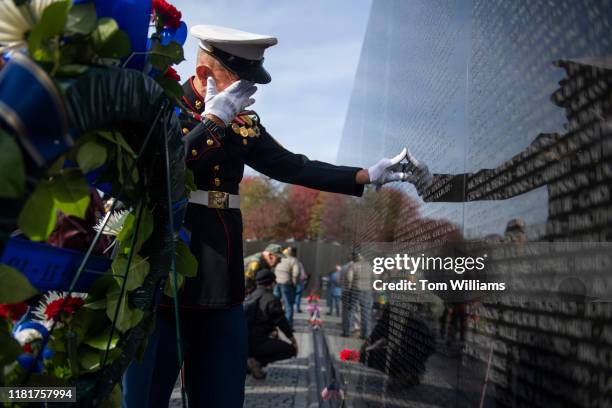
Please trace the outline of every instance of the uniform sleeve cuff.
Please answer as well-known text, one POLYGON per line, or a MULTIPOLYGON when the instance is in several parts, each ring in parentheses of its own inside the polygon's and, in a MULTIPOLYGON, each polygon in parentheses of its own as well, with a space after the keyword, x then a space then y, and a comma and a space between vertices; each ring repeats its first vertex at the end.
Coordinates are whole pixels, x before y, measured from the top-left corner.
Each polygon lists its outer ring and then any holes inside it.
POLYGON ((224 128, 223 128, 210 119, 206 118, 204 118, 203 123, 207 130, 208 129, 219 141, 222 137, 223 139, 224 132, 224 128))

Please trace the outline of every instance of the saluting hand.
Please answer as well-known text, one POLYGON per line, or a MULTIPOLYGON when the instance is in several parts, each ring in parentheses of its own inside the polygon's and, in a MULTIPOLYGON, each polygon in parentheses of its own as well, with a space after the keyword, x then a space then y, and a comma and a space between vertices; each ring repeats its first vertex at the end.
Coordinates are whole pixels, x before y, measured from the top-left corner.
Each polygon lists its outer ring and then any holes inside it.
POLYGON ((221 92, 218 92, 214 78, 211 75, 207 80, 204 115, 212 120, 219 119, 226 127, 236 116, 236 115, 247 107, 255 103, 255 99, 250 97, 255 93, 257 89, 253 82, 245 80, 238 80, 221 92))

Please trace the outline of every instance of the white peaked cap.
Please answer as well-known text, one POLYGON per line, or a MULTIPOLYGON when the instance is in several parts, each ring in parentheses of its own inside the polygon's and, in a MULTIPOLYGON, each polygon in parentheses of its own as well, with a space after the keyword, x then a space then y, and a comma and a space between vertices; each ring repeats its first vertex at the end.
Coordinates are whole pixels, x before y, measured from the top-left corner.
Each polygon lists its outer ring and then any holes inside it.
POLYGON ((200 47, 206 51, 212 52, 212 48, 217 48, 231 55, 250 60, 259 60, 263 59, 265 49, 278 43, 278 41, 276 37, 248 32, 226 27, 211 25, 198 25, 191 27, 190 32, 194 37, 200 40, 200 47))

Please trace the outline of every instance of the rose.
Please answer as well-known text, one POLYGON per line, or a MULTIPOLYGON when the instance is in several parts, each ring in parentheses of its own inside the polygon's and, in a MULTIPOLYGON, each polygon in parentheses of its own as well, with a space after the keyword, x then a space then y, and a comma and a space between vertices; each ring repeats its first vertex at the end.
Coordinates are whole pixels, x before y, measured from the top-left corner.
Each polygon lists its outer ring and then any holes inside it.
POLYGON ((172 80, 177 81, 177 82, 181 80, 180 76, 174 68, 170 67, 168 67, 168 69, 164 72, 163 76, 172 80))
POLYGON ((176 9, 177 8, 170 4, 165 0, 152 0, 152 7, 156 15, 163 21, 164 25, 170 28, 175 29, 179 27, 182 13, 176 9))
POLYGON ((347 349, 343 349, 340 353, 340 359, 343 361, 359 361, 360 356, 358 351, 354 350, 347 349))

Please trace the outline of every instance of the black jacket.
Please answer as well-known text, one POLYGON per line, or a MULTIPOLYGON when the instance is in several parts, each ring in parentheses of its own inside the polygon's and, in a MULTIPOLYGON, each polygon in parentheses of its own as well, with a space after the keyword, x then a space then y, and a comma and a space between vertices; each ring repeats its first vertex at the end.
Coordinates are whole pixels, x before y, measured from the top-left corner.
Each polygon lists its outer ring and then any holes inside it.
MULTIPOLYGON (((264 129, 255 113, 240 115, 225 129, 211 130, 202 123, 200 115, 205 105, 190 80, 184 85, 183 112, 180 116, 183 124, 183 131, 186 135, 187 167, 193 171, 196 185, 201 190, 214 190, 237 194, 243 175, 245 164, 260 172, 277 180, 325 191, 360 196, 363 192, 363 186, 355 183, 355 174, 361 168, 340 166, 309 160, 306 156, 292 153, 284 148, 264 129), (240 127, 248 131, 248 136, 243 136, 239 133, 240 127)), ((186 279, 181 301, 183 305, 213 308, 224 308, 238 305, 243 302, 245 293, 242 245, 242 221, 240 209, 212 209, 201 205, 189 204, 184 224, 191 233, 191 249, 199 263, 198 277, 186 279)))
POLYGON ((293 331, 284 314, 280 300, 274 296, 270 288, 258 286, 256 290, 248 296, 245 301, 245 311, 247 316, 247 320, 249 336, 250 341, 256 341, 262 339, 267 339, 272 331, 277 327, 290 339, 293 335, 293 331))

